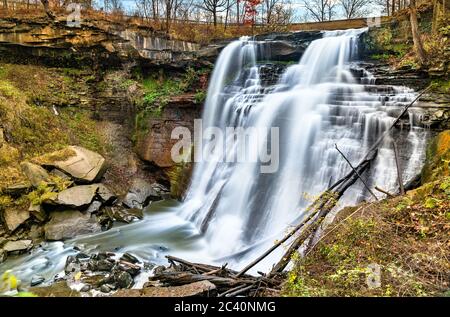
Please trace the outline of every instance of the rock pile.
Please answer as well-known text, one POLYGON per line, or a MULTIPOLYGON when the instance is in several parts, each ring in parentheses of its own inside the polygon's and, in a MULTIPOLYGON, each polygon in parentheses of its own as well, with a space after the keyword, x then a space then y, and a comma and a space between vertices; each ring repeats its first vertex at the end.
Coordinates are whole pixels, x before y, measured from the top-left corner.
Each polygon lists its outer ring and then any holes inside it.
POLYGON ((59 151, 43 155, 21 163, 22 170, 29 182, 14 184, 2 190, 3 195, 8 195, 12 200, 22 202, 0 211, 0 263, 5 260, 8 254, 16 254, 27 251, 43 240, 53 241, 70 239, 83 234, 92 234, 110 229, 115 221, 129 223, 143 218, 143 209, 152 201, 160 200, 168 197, 169 193, 168 189, 157 183, 150 184, 145 179, 135 179, 126 195, 119 197, 105 185, 99 182, 108 168, 106 161, 100 154, 78 146, 70 146, 59 151))

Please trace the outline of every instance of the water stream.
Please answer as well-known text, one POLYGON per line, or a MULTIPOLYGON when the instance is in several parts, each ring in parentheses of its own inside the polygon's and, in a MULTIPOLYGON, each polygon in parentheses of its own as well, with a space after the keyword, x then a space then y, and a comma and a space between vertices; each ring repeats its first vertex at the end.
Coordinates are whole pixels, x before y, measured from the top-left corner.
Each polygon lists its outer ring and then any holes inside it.
MULTIPOLYGON (((209 86, 203 117, 203 128, 216 127, 224 130, 228 127, 259 128, 275 127, 279 129, 279 161, 274 171, 261 174, 261 167, 268 163, 260 161, 229 162, 221 160, 218 149, 205 140, 200 150, 209 152, 214 159, 196 163, 185 202, 165 201, 152 204, 146 211, 144 220, 127 225, 120 225, 100 234, 79 237, 70 241, 47 243, 30 254, 6 260, 0 270, 12 269, 22 280, 29 280, 35 273, 50 278, 63 269, 66 256, 76 252, 72 246, 89 251, 106 250, 120 252, 129 251, 147 261, 164 264, 167 253, 193 261, 221 264, 228 261, 229 267, 240 268, 269 247, 286 232, 287 228, 303 217, 305 207, 332 182, 349 172, 350 168, 335 149, 335 143, 355 166, 371 145, 395 119, 405 105, 415 97, 416 93, 407 87, 376 86, 372 75, 358 66, 358 38, 364 30, 343 31, 324 32, 324 37, 311 43, 299 62, 289 66, 274 81, 265 79, 260 70, 268 64, 263 42, 258 42, 243 38, 228 45, 219 56, 209 86)), ((420 109, 414 109, 410 114, 410 119, 402 129, 396 129, 391 138, 386 138, 370 171, 365 175, 370 186, 378 186, 393 193, 397 191, 396 171, 391 139, 396 139, 402 154, 403 177, 406 182, 418 173, 423 163, 427 132, 416 124, 420 109)), ((341 199, 340 206, 349 205, 372 198, 358 181, 341 199)), ((280 256, 281 249, 255 267, 253 271, 267 271, 280 256)), ((278 142, 268 134, 269 143, 244 148, 245 155, 250 155, 278 142)), ((221 148, 229 155, 236 155, 242 144, 228 140, 221 148)))

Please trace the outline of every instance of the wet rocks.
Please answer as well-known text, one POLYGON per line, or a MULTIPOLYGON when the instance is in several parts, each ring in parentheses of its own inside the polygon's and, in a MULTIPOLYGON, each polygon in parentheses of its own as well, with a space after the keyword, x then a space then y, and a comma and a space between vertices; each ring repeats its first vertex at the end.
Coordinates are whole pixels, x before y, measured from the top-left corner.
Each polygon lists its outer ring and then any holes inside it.
POLYGON ((41 276, 37 275, 36 275, 34 276, 33 276, 31 280, 30 285, 32 287, 36 286, 44 282, 45 280, 45 278, 41 276))
POLYGON ((51 213, 51 220, 44 226, 45 234, 45 238, 48 240, 63 240, 73 238, 79 235, 101 232, 101 227, 94 217, 89 214, 84 214, 79 211, 73 210, 69 210, 65 211, 56 211, 51 213))
POLYGON ((86 286, 86 291, 93 289, 99 290, 104 293, 108 293, 116 289, 129 288, 133 286, 135 277, 140 273, 142 268, 138 259, 134 256, 128 253, 125 254, 117 260, 116 254, 109 252, 101 252, 93 255, 88 255, 84 253, 80 253, 67 257, 66 261, 65 270, 66 276, 70 276, 78 272, 82 272, 80 280, 86 286), (129 263, 125 259, 130 261, 129 263))
POLYGON ((136 208, 140 209, 144 208, 151 199, 152 201, 161 200, 163 195, 169 191, 161 185, 156 183, 150 184, 146 181, 142 179, 138 178, 133 181, 128 193, 124 199, 123 204, 130 208, 136 208))
POLYGON ((38 187, 38 186, 41 182, 45 182, 49 181, 50 176, 49 175, 45 169, 40 166, 39 165, 28 162, 22 162, 20 165, 23 172, 30 182, 34 187, 38 187))
POLYGON ((0 251, 0 264, 6 260, 7 255, 6 251, 2 250, 1 248, 0 251))
POLYGON ((133 285, 134 281, 132 275, 127 272, 122 271, 115 274, 115 280, 119 288, 129 288, 133 285))
POLYGON ((143 211, 142 209, 134 208, 129 209, 121 207, 107 207, 105 210, 106 213, 111 220, 116 221, 127 223, 130 223, 136 220, 142 219, 143 217, 143 211))

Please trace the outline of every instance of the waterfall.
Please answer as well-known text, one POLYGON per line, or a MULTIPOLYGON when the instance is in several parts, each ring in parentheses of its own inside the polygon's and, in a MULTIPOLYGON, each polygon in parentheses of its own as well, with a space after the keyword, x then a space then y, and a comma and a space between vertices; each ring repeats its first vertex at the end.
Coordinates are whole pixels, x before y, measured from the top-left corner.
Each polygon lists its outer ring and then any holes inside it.
MULTIPOLYGON (((278 139, 268 132, 265 136, 267 142, 245 146, 230 135, 220 147, 213 145, 212 140, 205 139, 194 151, 210 154, 208 160, 196 162, 191 183, 184 202, 175 206, 152 204, 143 221, 112 229, 104 233, 75 239, 69 242, 91 250, 118 250, 131 252, 146 260, 163 263, 165 253, 184 257, 190 260, 223 264, 226 259, 230 267, 239 268, 269 247, 286 232, 287 228, 305 216, 305 208, 333 182, 349 172, 350 168, 336 150, 335 143, 355 166, 370 147, 395 119, 400 112, 416 95, 413 90, 405 87, 375 86, 373 75, 358 66, 358 39, 365 29, 343 31, 325 32, 323 37, 311 43, 298 63, 287 67, 282 74, 266 79, 262 69, 271 63, 260 59, 268 57, 262 53, 264 44, 245 37, 231 43, 221 52, 212 75, 204 108, 201 131, 205 132, 212 127, 224 130, 230 127, 264 131, 268 128, 278 128, 278 139), (226 161, 221 157, 219 149, 225 150, 225 154, 235 158, 242 148, 246 158, 275 146, 278 146, 278 162, 274 171, 262 173, 260 168, 267 163, 260 160, 248 161, 226 161)), ((393 193, 397 191, 397 176, 391 140, 396 139, 402 154, 403 177, 406 183, 418 173, 424 158, 426 131, 415 125, 414 114, 402 129, 397 129, 384 142, 370 171, 363 175, 371 187, 378 186, 393 193)), ((61 269, 61 256, 71 254, 58 244, 21 259, 20 266, 23 274, 37 269, 50 273, 61 269)), ((372 198, 359 181, 342 198, 339 206, 355 204, 372 198)), ((274 253, 254 269, 266 271, 281 254, 274 253)))

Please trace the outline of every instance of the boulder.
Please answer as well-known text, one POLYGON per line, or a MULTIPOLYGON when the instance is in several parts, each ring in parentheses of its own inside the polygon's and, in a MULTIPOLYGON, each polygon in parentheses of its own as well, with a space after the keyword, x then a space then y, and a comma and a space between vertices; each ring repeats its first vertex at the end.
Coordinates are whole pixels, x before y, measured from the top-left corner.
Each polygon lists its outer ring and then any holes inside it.
POLYGON ((29 250, 32 246, 32 240, 19 240, 15 241, 9 241, 3 246, 3 250, 9 253, 12 252, 21 252, 29 250))
POLYGON ((138 208, 134 208, 128 209, 121 207, 106 207, 105 211, 111 220, 127 223, 130 223, 136 220, 144 218, 143 217, 143 210, 138 208))
POLYGON ((30 183, 24 182, 26 183, 20 183, 11 185, 3 189, 3 193, 14 197, 17 197, 27 193, 32 189, 32 185, 30 183))
POLYGON ((151 287, 140 289, 126 289, 118 290, 112 297, 180 297, 203 296, 214 296, 217 292, 216 286, 212 283, 208 281, 201 281, 197 282, 180 286, 164 287, 151 287))
POLYGON ((28 210, 19 209, 13 208, 6 208, 3 213, 3 218, 7 228, 11 233, 27 220, 30 218, 30 214, 28 210))
POLYGON ((40 222, 42 222, 46 220, 47 218, 47 214, 43 208, 42 205, 38 205, 30 204, 28 211, 34 218, 40 222))
POLYGON ((5 252, 3 249, 0 249, 0 264, 6 260, 7 256, 6 250, 5 252))
POLYGON ((106 170, 106 160, 99 154, 79 146, 69 146, 69 147, 59 152, 65 151, 71 154, 64 157, 61 154, 61 159, 56 152, 45 157, 37 158, 43 165, 57 168, 65 173, 69 174, 75 179, 80 182, 90 183, 100 179, 106 170), (53 157, 57 159, 48 159, 53 157))
POLYGON ((93 185, 84 185, 72 187, 58 193, 57 197, 52 203, 72 208, 82 208, 90 205, 97 193, 99 185, 94 183, 93 185))
POLYGON ((33 186, 36 187, 42 182, 48 182, 50 177, 46 170, 40 166, 39 165, 28 162, 22 162, 20 165, 23 172, 33 186))
POLYGON ((86 212, 90 213, 94 213, 98 212, 101 208, 102 206, 102 202, 98 201, 99 200, 94 200, 89 206, 86 211, 86 212))
POLYGON ((66 211, 56 211, 51 214, 51 220, 44 226, 45 236, 46 240, 63 240, 73 238, 79 235, 101 232, 101 226, 97 223, 96 219, 89 214, 82 214, 81 212, 73 210, 66 211))
POLYGON ((156 183, 151 184, 140 178, 138 178, 133 180, 132 184, 123 202, 124 205, 130 208, 137 208, 142 209, 150 200, 154 201, 161 200, 163 195, 169 191, 161 185, 156 183))
POLYGON ((99 184, 97 193, 100 198, 103 202, 103 203, 108 204, 113 203, 116 199, 117 198, 105 185, 101 184, 99 184))

